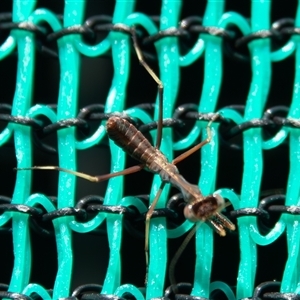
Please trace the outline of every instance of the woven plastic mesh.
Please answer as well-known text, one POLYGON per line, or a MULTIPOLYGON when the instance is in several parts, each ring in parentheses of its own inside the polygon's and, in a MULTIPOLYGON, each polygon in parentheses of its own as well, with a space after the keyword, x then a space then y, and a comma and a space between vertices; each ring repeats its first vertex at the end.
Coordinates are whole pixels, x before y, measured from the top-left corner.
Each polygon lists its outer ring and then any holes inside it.
MULTIPOLYGON (((91 104, 103 104, 107 113, 123 113, 146 125, 158 118, 157 85, 139 63, 129 34, 113 30, 102 33, 93 43, 78 31, 65 33, 50 43, 58 57, 51 57, 40 51, 50 41, 42 37, 65 28, 79 28, 89 17, 103 15, 112 16, 111 23, 143 29, 144 34, 152 36, 168 28, 178 28, 179 21, 190 16, 202 17, 202 25, 208 28, 232 31, 239 38, 260 32, 259 37, 249 41, 241 51, 248 59, 237 61, 225 55, 225 38, 211 33, 196 33, 183 51, 181 38, 169 35, 154 42, 154 60, 147 60, 164 84, 163 118, 172 118, 176 107, 191 102, 199 113, 213 113, 219 111, 224 119, 236 125, 251 121, 252 126, 243 131, 234 139, 224 143, 219 135, 221 127, 219 121, 212 124, 213 140, 198 153, 180 163, 178 167, 187 180, 198 185, 205 196, 217 191, 232 203, 229 211, 236 212, 245 208, 244 213, 232 221, 237 225, 236 232, 228 233, 226 237, 218 237, 207 224, 202 224, 197 231, 195 241, 190 243, 175 268, 175 276, 178 282, 190 282, 192 296, 210 299, 238 299, 255 297, 255 288, 264 282, 280 282, 275 291, 296 296, 299 292, 299 217, 297 213, 299 202, 300 147, 297 121, 300 117, 299 84, 299 3, 292 1, 286 2, 256 1, 239 3, 219 0, 199 4, 194 1, 169 1, 142 3, 131 1, 56 1, 51 4, 47 1, 16 1, 1 3, 1 12, 12 12, 12 21, 0 18, 1 98, 1 192, 1 211, 0 222, 2 230, 0 282, 9 286, 0 288, 17 294, 16 298, 38 296, 42 299, 56 299, 70 297, 77 286, 92 283, 102 285, 101 294, 146 299, 162 297, 168 284, 168 264, 192 224, 187 220, 177 227, 171 227, 167 217, 152 218, 150 229, 150 261, 147 286, 144 286, 145 273, 144 240, 132 237, 124 227, 126 215, 98 211, 84 221, 77 217, 62 215, 47 222, 30 211, 30 207, 38 208, 45 214, 73 207, 86 195, 95 195, 104 197, 104 206, 134 207, 137 212, 144 213, 149 205, 136 195, 147 194, 153 200, 161 183, 160 178, 144 171, 134 175, 116 177, 100 185, 89 183, 70 174, 52 171, 13 171, 13 167, 22 168, 37 165, 54 165, 91 174, 102 174, 119 171, 136 163, 112 142, 107 140, 105 121, 93 123, 84 135, 79 132, 79 110, 91 104), (271 218, 269 230, 262 233, 259 227, 259 216, 251 213, 259 206, 265 190, 280 190, 284 200, 279 203, 286 211, 271 218), (267 109, 276 106, 285 106, 284 120, 293 120, 293 127, 287 121, 267 135, 260 124, 267 109), (42 141, 58 151, 54 155, 37 147, 34 138, 40 133, 36 128, 41 124, 55 124, 64 120, 74 120, 69 125, 53 131, 42 141), (273 40, 263 33, 269 33, 272 23, 283 18, 292 18, 293 33, 282 37, 277 48, 273 47, 273 40), (45 229, 40 236, 33 230, 32 219, 45 229), (156 104, 154 111, 134 107, 144 103, 156 104), (157 15, 159 22, 155 22, 151 15, 157 15), (218 289, 224 292, 213 297, 218 289), (8 210, 5 200, 12 204, 8 210), (30 125, 25 120, 36 120, 30 125), (27 24, 35 25, 32 31, 27 24), (19 117, 6 119, 7 115, 19 117)), ((161 149, 170 160, 205 137, 206 121, 188 121, 180 128, 164 128, 161 149)), ((169 198, 177 192, 167 184, 156 208, 164 208, 169 198)), ((146 136, 155 144, 156 129, 146 136)))

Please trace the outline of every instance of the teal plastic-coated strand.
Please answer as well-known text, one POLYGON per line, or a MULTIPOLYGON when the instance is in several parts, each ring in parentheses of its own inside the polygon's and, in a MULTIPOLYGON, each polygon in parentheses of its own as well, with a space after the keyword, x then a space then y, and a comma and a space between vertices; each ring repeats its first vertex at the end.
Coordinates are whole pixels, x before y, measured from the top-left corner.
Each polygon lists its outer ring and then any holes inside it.
MULTIPOLYGON (((255 223, 250 225, 250 234, 254 242, 259 245, 267 245, 272 243, 277 239, 278 239, 285 229, 285 222, 283 221, 283 217, 282 215, 280 219, 271 231, 266 235, 265 236, 261 235, 255 223)), ((244 121, 243 117, 234 110, 226 108, 221 110, 222 116, 227 119, 229 119, 236 123, 236 124, 240 124, 244 122, 244 121)), ((230 196, 230 195, 225 194, 223 198, 229 199, 232 204, 235 208, 235 209, 239 208, 239 204, 237 207, 234 203, 233 200, 230 196)))
MULTIPOLYGON (((214 108, 216 104, 216 98, 218 97, 220 89, 219 87, 222 77, 222 73, 219 73, 221 64, 220 65, 221 44, 222 40, 205 34, 201 34, 195 46, 186 56, 183 66, 186 66, 194 62, 193 56, 198 57, 203 53, 203 49, 204 47, 207 55, 205 60, 206 64, 205 68, 205 72, 212 72, 211 76, 214 69, 216 78, 204 76, 206 77, 203 83, 203 89, 200 103, 202 103, 201 108, 199 105, 199 111, 204 112, 213 111, 208 109, 212 107, 214 108), (206 100, 208 107, 204 107, 206 100), (207 70, 213 66, 213 70, 207 70), (215 78, 218 82, 214 82, 215 78), (214 45, 217 48, 213 49, 214 45)), ((203 25, 208 26, 217 26, 220 19, 220 16, 223 12, 224 1, 220 1, 217 3, 208 1, 208 3, 203 21, 203 25)), ((191 131, 188 136, 182 139, 174 144, 174 150, 186 149, 195 143, 201 131, 202 125, 197 122, 191 131)))
MULTIPOLYGON (((109 112, 124 110, 126 85, 128 81, 130 62, 130 37, 124 33, 112 32, 110 38, 114 41, 111 49, 113 58, 114 74, 111 87, 107 98, 105 111, 109 112)), ((120 252, 122 232, 122 220, 119 216, 111 215, 107 217, 107 228, 110 252, 108 267, 102 291, 105 294, 113 294, 120 285, 121 268, 120 264, 121 264, 120 252)), ((117 205, 123 194, 123 177, 116 177, 109 180, 104 202, 106 205, 117 205)), ((125 155, 122 150, 111 141, 110 140, 111 158, 111 172, 116 172, 124 169, 125 163, 125 155)), ((128 14, 132 13, 135 3, 134 1, 126 2, 119 0, 116 3, 113 19, 113 23, 123 22, 128 14)))
MULTIPOLYGON (((210 112, 215 111, 220 90, 222 74, 222 53, 221 48, 222 40, 217 37, 213 37, 203 34, 203 38, 205 42, 204 63, 204 79, 202 92, 199 107, 199 111, 204 112, 210 112)), ((204 225, 198 229, 196 236, 196 261, 194 283, 192 294, 208 298, 209 296, 209 291, 211 268, 213 252, 213 242, 211 230, 204 225)), ((205 196, 214 192, 217 169, 218 145, 214 132, 215 124, 213 124, 212 128, 213 141, 209 144, 202 148, 201 155, 201 174, 199 184, 201 191, 205 196)), ((208 1, 203 21, 204 26, 217 26, 224 9, 224 1, 208 1)), ((207 133, 204 127, 202 133, 203 138, 207 133)), ((202 126, 200 122, 195 126, 202 126)))
POLYGON ((270 244, 277 240, 279 238, 286 228, 284 220, 284 217, 282 216, 279 221, 278 220, 274 227, 267 235, 261 235, 261 234, 258 229, 256 224, 255 223, 250 225, 250 233, 251 237, 256 244, 265 246, 266 245, 270 244))
POLYGON ((235 296, 230 287, 223 282, 217 281, 213 282, 212 282, 210 286, 210 293, 216 290, 222 290, 227 297, 228 300, 234 300, 236 299, 235 296))
MULTIPOLYGON (((299 252, 299 216, 284 215, 287 228, 288 259, 287 260, 281 286, 281 291, 284 292, 295 293, 300 294, 299 261, 300 257, 299 252)), ((286 205, 295 206, 299 206, 299 195, 300 185, 298 173, 300 169, 300 161, 299 132, 296 130, 290 130, 290 169, 287 187, 286 205)), ((294 39, 296 45, 295 58, 295 75, 292 101, 290 109, 289 116, 296 119, 300 118, 299 108, 300 102, 299 88, 300 76, 300 38, 295 36, 294 39)), ((300 26, 300 11, 299 0, 298 2, 298 8, 295 20, 295 26, 300 26)))
MULTIPOLYGON (((261 117, 267 97, 270 85, 270 78, 271 74, 270 63, 270 40, 259 40, 250 43, 252 74, 252 80, 245 109, 245 120, 249 120, 261 117)), ((262 144, 261 129, 253 129, 244 133, 244 169, 241 196, 241 207, 256 207, 258 202, 259 192, 263 166, 262 161, 262 144)), ((239 269, 237 287, 237 298, 243 298, 252 295, 253 291, 257 260, 257 253, 256 246, 250 235, 250 226, 256 219, 252 217, 245 217, 239 223, 239 230, 241 253, 241 259, 239 269)), ((252 31, 255 32, 259 30, 270 28, 270 1, 258 2, 254 0, 251 7, 251 23, 252 31)))
MULTIPOLYGON (((12 116, 25 115, 32 102, 32 91, 34 63, 34 53, 35 49, 33 35, 15 29, 11 34, 16 41, 18 53, 18 62, 17 69, 16 88, 13 101, 12 112, 12 116)), ((25 286, 29 283, 29 279, 31 268, 31 246, 29 238, 29 233, 28 216, 20 213, 12 213, 12 220, 14 256, 15 258, 9 290, 13 292, 21 292, 25 286)), ((14 137, 17 165, 19 167, 31 166, 31 143, 29 138, 30 134, 30 128, 19 125, 14 125, 14 137)), ((31 172, 17 173, 16 184, 12 200, 12 204, 24 204, 30 193, 31 176, 31 172)), ((13 21, 18 22, 28 18, 35 6, 35 1, 13 1, 13 21)))
MULTIPOLYGON (((17 44, 17 40, 16 36, 10 34, 0 47, 0 60, 4 59, 4 58, 12 53, 15 49, 17 44)), ((32 4, 33 6, 35 5, 35 1, 31 1, 30 5, 28 7, 30 13, 30 9, 32 9, 32 4)), ((25 19, 24 16, 20 16, 20 19, 25 19)), ((25 1, 24 4, 27 4, 28 2, 29 1, 25 1)), ((19 2, 17 0, 17 6, 19 2)), ((15 5, 14 8, 16 7, 15 5)), ((27 8, 26 9, 27 11, 27 8)))
MULTIPOLYGON (((55 210, 57 210, 56 209, 53 204, 48 198, 43 195, 39 194, 32 194, 28 199, 25 204, 31 206, 35 206, 38 204, 42 206, 47 212, 51 212, 55 210)), ((41 286, 37 284, 28 284, 23 291, 23 293, 29 296, 34 293, 35 293, 39 295, 44 299, 52 299, 47 291, 41 286)), ((55 236, 58 237, 60 236, 61 224, 62 223, 58 220, 54 220, 53 223, 54 221, 55 236)), ((69 273, 65 273, 67 280, 69 276, 69 273)), ((61 277, 64 275, 62 273, 61 277)), ((53 290, 53 296, 54 294, 55 290, 54 292, 53 290)), ((65 269, 62 270, 65 271, 65 269)))
POLYGON ((43 300, 52 300, 52 298, 48 291, 43 287, 37 284, 29 284, 23 291, 22 293, 28 296, 31 296, 32 294, 40 296, 43 300))
MULTIPOLYGON (((147 16, 141 13, 134 13, 128 15, 126 19, 122 20, 122 24, 126 24, 128 26, 133 26, 142 25, 148 33, 150 35, 157 33, 157 28, 152 20, 147 16)), ((106 50, 106 45, 110 45, 110 38, 108 37, 101 41, 98 45, 91 47, 86 45, 85 46, 81 39, 76 45, 80 44, 77 49, 82 52, 81 53, 92 57, 100 54, 104 55, 106 50), (90 51, 83 50, 86 46, 90 51)), ((100 125, 93 135, 86 139, 82 141, 76 141, 76 148, 79 150, 88 148, 93 146, 100 142, 106 134, 105 127, 100 125)), ((112 40, 114 36, 112 32, 110 36, 112 40)), ((154 136, 154 132, 151 132, 151 134, 155 140, 154 136)), ((124 112, 127 113, 131 116, 131 112, 124 112)), ((138 117, 139 113, 133 116, 138 117)), ((140 112, 143 114, 146 112, 140 112)))
MULTIPOLYGON (((139 290, 136 286, 129 284, 125 284, 120 286, 114 291, 114 295, 121 297, 125 294, 129 293, 134 296, 137 300, 144 300, 145 298, 140 289, 139 290)), ((144 213, 147 211, 147 207, 144 205, 140 199, 133 197, 125 197, 118 203, 122 206, 127 207, 135 207, 140 213, 144 213)), ((121 236, 122 232, 115 232, 120 236, 121 236)))
MULTIPOLYGON (((79 54, 73 44, 74 36, 66 36, 58 40, 60 67, 60 75, 61 79, 59 89, 57 113, 58 120, 68 119, 74 117, 77 111, 78 95, 78 89, 80 69, 80 63, 79 54)), ((53 293, 53 298, 56 299, 63 297, 67 297, 69 293, 71 279, 73 258, 72 253, 72 234, 68 224, 73 217, 65 217, 54 220, 53 222, 56 233, 56 238, 58 254, 58 268, 53 293)), ((58 131, 58 144, 59 162, 60 166, 67 169, 76 170, 75 138, 74 139, 75 128, 68 128, 58 131)), ((75 202, 75 186, 76 180, 75 176, 65 173, 59 172, 59 178, 58 201, 57 205, 58 209, 61 208, 73 206, 75 202)), ((84 10, 84 2, 78 1, 66 1, 64 9, 64 22, 63 26, 71 26, 75 24, 82 23, 84 10)))
MULTIPOLYGON (((166 222, 164 218, 158 218, 150 222, 150 236, 149 240, 150 252, 150 258, 146 296, 147 299, 163 296, 163 292, 166 275, 167 259, 167 239, 166 222)), ((174 107, 178 91, 180 77, 179 68, 179 55, 178 42, 175 37, 168 37, 157 42, 159 65, 160 73, 159 75, 164 85, 164 89, 163 118, 171 117, 174 107)), ((178 23, 181 9, 181 1, 174 1, 162 0, 160 30, 176 27, 178 23)), ((161 145, 161 151, 166 155, 169 160, 172 160, 172 134, 171 129, 167 128, 163 130, 163 139, 161 145)), ((152 202, 159 188, 161 181, 159 177, 155 175, 150 196, 150 202, 152 202)), ((157 205, 157 208, 165 207, 169 189, 169 185, 166 185, 157 205)), ((157 121, 158 115, 158 109, 156 109, 154 117, 157 121)))
MULTIPOLYGON (((56 209, 50 199, 43 195, 39 194, 34 194, 29 197, 25 203, 26 205, 34 207, 38 205, 40 205, 46 210, 44 211, 50 212, 54 211, 56 209)), ((30 296, 34 293, 40 296, 40 297, 45 300, 49 300, 53 298, 49 295, 49 293, 45 288, 38 284, 31 284, 33 283, 29 284, 23 289, 22 293, 28 296, 30 296)), ((42 110, 45 109, 45 110, 48 108, 43 107, 42 110)))
MULTIPOLYGON (((56 274, 54 286, 47 287, 31 279, 32 266, 31 255, 30 224, 32 215, 13 211, 1 213, 0 226, 12 224, 14 260, 9 287, 9 291, 50 300, 73 296, 70 288, 73 278, 73 253, 77 254, 72 244, 72 231, 83 234, 93 231, 106 221, 109 249, 109 258, 104 280, 95 283, 103 285, 101 293, 125 298, 130 294, 138 300, 158 298, 164 295, 170 259, 167 250, 168 238, 177 238, 189 231, 194 224, 187 220, 175 228, 163 217, 151 219, 149 246, 150 261, 147 285, 141 288, 125 281, 121 271, 122 261, 122 233, 126 215, 100 212, 94 215, 85 222, 71 216, 59 217, 53 221, 57 250, 56 274)), ((295 59, 295 75, 292 102, 286 98, 282 99, 281 105, 290 106, 287 118, 298 121, 300 117, 299 96, 300 68, 300 36, 293 35, 282 45, 275 48, 272 40, 266 38, 253 40, 248 45, 251 60, 235 70, 235 76, 245 77, 245 69, 251 64, 252 77, 244 113, 232 107, 221 109, 219 102, 223 104, 223 89, 227 80, 227 56, 224 60, 224 45, 227 39, 202 33, 195 37, 195 42, 186 53, 184 37, 174 36, 163 37, 154 43, 157 56, 157 62, 146 59, 151 66, 158 64, 160 77, 164 85, 163 118, 171 118, 177 103, 178 93, 181 88, 180 67, 191 67, 201 59, 204 63, 204 82, 194 78, 200 95, 198 110, 202 113, 218 112, 226 119, 238 125, 251 120, 262 119, 266 108, 272 107, 271 78, 271 63, 295 59), (223 61, 226 65, 223 79, 223 61)), ((40 99, 32 99, 34 82, 35 48, 40 36, 24 28, 25 30, 13 29, 0 47, 0 60, 16 52, 17 56, 16 82, 11 115, 32 118, 41 124, 45 118, 51 123, 74 118, 78 112, 81 56, 92 57, 103 57, 112 62, 114 71, 110 88, 106 99, 95 96, 97 104, 105 104, 105 112, 123 114, 147 124, 158 119, 158 107, 157 94, 151 101, 152 105, 156 100, 154 113, 138 108, 128 108, 127 101, 128 80, 135 84, 135 78, 131 74, 131 58, 137 60, 130 35, 121 32, 111 31, 96 45, 90 45, 88 40, 80 34, 71 34, 57 39, 60 76, 57 111, 46 105, 31 105, 40 99)), ((269 278, 281 281, 281 292, 300 294, 299 255, 300 236, 299 215, 282 214, 276 223, 266 234, 262 233, 257 216, 240 216, 237 220, 240 251, 238 273, 230 283, 221 282, 215 269, 214 252, 223 254, 219 248, 214 249, 214 234, 207 224, 201 224, 196 233, 195 258, 192 296, 210 298, 210 293, 220 290, 231 300, 252 297, 256 282, 257 260, 257 246, 270 246, 286 232, 288 254, 282 278, 269 278)), ((289 139, 289 154, 290 162, 285 204, 292 211, 299 207, 299 189, 300 159, 299 130, 283 125, 279 131, 268 139, 263 139, 268 129, 253 128, 243 131, 243 143, 244 167, 242 176, 242 186, 232 190, 230 185, 215 191, 219 185, 219 175, 225 171, 217 167, 219 156, 223 158, 219 148, 218 132, 223 132, 216 121, 211 126, 212 142, 201 149, 201 161, 196 162, 191 168, 200 170, 201 175, 198 184, 204 196, 216 192, 230 201, 234 210, 258 207, 263 171, 263 149, 266 155, 289 139)), ((84 14, 90 1, 74 0, 62 1, 64 5, 63 19, 50 10, 42 8, 35 9, 38 0, 17 0, 12 2, 13 21, 17 23, 23 22, 43 27, 45 23, 54 33, 68 27, 83 25, 84 19, 91 16, 89 10, 84 14)), ((251 2, 251 23, 238 12, 224 12, 226 1, 207 0, 202 25, 229 30, 235 25, 243 36, 270 29, 270 14, 275 2, 263 0, 251 2)), ((178 27, 178 22, 185 14, 185 1, 164 0, 161 4, 160 22, 156 22, 148 14, 135 11, 135 1, 118 0, 115 4, 112 22, 136 27, 138 34, 155 35, 158 31, 178 27)), ((11 203, 41 208, 47 213, 63 208, 76 207, 76 176, 60 172, 57 206, 43 194, 30 194, 32 181, 32 171, 18 171, 11 203)), ((57 131, 59 163, 60 167, 76 170, 76 151, 104 145, 107 136, 103 121, 90 136, 84 140, 77 139, 75 127, 65 128, 57 131)), ((171 161, 175 150, 185 150, 206 137, 206 122, 196 121, 189 133, 181 128, 164 128, 161 150, 171 161)), ((0 131, 0 146, 4 146, 14 137, 17 168, 33 166, 31 157, 32 131, 29 126, 9 122, 0 131)), ((103 204, 127 207, 141 214, 146 213, 148 204, 135 196, 124 196, 124 177, 109 179, 103 204)), ((111 153, 111 172, 124 170, 127 155, 110 140, 109 145, 111 153)), ((167 183, 156 208, 165 208, 171 189, 167 183)), ((161 183, 159 176, 154 176, 151 189, 150 202, 154 199, 161 183)), ((245 104, 244 99, 237 99, 240 86, 234 86, 231 104, 238 100, 238 104, 245 104)), ((300 28, 300 4, 299 0, 294 27, 300 28)), ((155 145, 157 130, 149 132, 151 143, 155 145)), ((186 99, 180 99, 180 103, 194 101, 187 92, 186 99)), ((100 273, 102 267, 95 262, 93 271, 100 273)), ((143 86, 145 93, 156 85, 154 81, 152 87, 143 86)), ((98 1, 101 14, 104 1, 98 1)), ((203 12, 195 11, 195 15, 202 18, 203 12)), ((105 247, 101 248, 98 254, 101 259, 105 247)), ((138 72, 146 72, 141 65, 138 72)), ((85 278, 81 278, 83 284, 88 284, 85 278)), ((139 103, 145 103, 144 99, 139 99, 139 103)), ((99 69, 98 74, 107 70, 99 69)), ((146 46, 140 41, 141 48, 146 46)), ((2 86, 7 84, 3 79, 2 86)))

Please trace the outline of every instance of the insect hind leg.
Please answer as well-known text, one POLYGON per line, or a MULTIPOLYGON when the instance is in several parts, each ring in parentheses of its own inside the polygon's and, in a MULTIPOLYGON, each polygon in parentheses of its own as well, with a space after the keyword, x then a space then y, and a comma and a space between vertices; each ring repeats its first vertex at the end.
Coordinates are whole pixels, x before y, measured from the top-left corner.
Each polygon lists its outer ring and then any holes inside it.
POLYGON ((67 169, 56 166, 38 166, 22 168, 15 168, 16 171, 33 170, 51 170, 58 171, 71 174, 75 176, 79 177, 92 182, 100 182, 105 181, 111 178, 119 176, 123 176, 137 172, 143 169, 144 165, 140 164, 140 165, 133 166, 118 172, 101 175, 99 175, 93 176, 85 173, 67 169))

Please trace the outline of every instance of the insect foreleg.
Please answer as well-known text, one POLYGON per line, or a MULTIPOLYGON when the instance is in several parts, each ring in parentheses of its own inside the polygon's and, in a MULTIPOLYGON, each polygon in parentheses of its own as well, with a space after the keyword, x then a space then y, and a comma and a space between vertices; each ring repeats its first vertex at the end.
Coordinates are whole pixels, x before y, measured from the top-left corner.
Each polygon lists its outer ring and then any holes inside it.
POLYGON ((164 87, 162 82, 160 79, 151 68, 147 63, 144 58, 143 54, 138 44, 137 37, 135 31, 136 30, 132 30, 132 35, 133 45, 139 61, 140 63, 146 70, 158 85, 159 105, 158 127, 158 130, 156 140, 156 148, 160 148, 162 136, 162 129, 163 109, 163 91, 164 87))
POLYGON ((209 143, 211 143, 210 142, 212 138, 211 129, 211 125, 219 116, 219 114, 217 112, 209 122, 206 128, 207 134, 207 138, 196 145, 194 147, 183 153, 177 157, 172 161, 172 164, 176 164, 183 160, 189 156, 197 151, 205 145, 209 143))

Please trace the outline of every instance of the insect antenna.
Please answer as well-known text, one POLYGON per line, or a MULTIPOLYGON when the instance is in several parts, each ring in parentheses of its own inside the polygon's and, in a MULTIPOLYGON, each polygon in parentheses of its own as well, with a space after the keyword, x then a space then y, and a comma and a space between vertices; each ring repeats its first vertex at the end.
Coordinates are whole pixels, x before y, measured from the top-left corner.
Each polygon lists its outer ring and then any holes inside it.
POLYGON ((176 281, 175 276, 175 268, 178 261, 183 252, 190 241, 198 229, 203 223, 199 222, 197 223, 196 223, 186 237, 180 246, 177 250, 170 263, 169 268, 169 278, 171 286, 172 289, 175 294, 177 293, 176 281))

